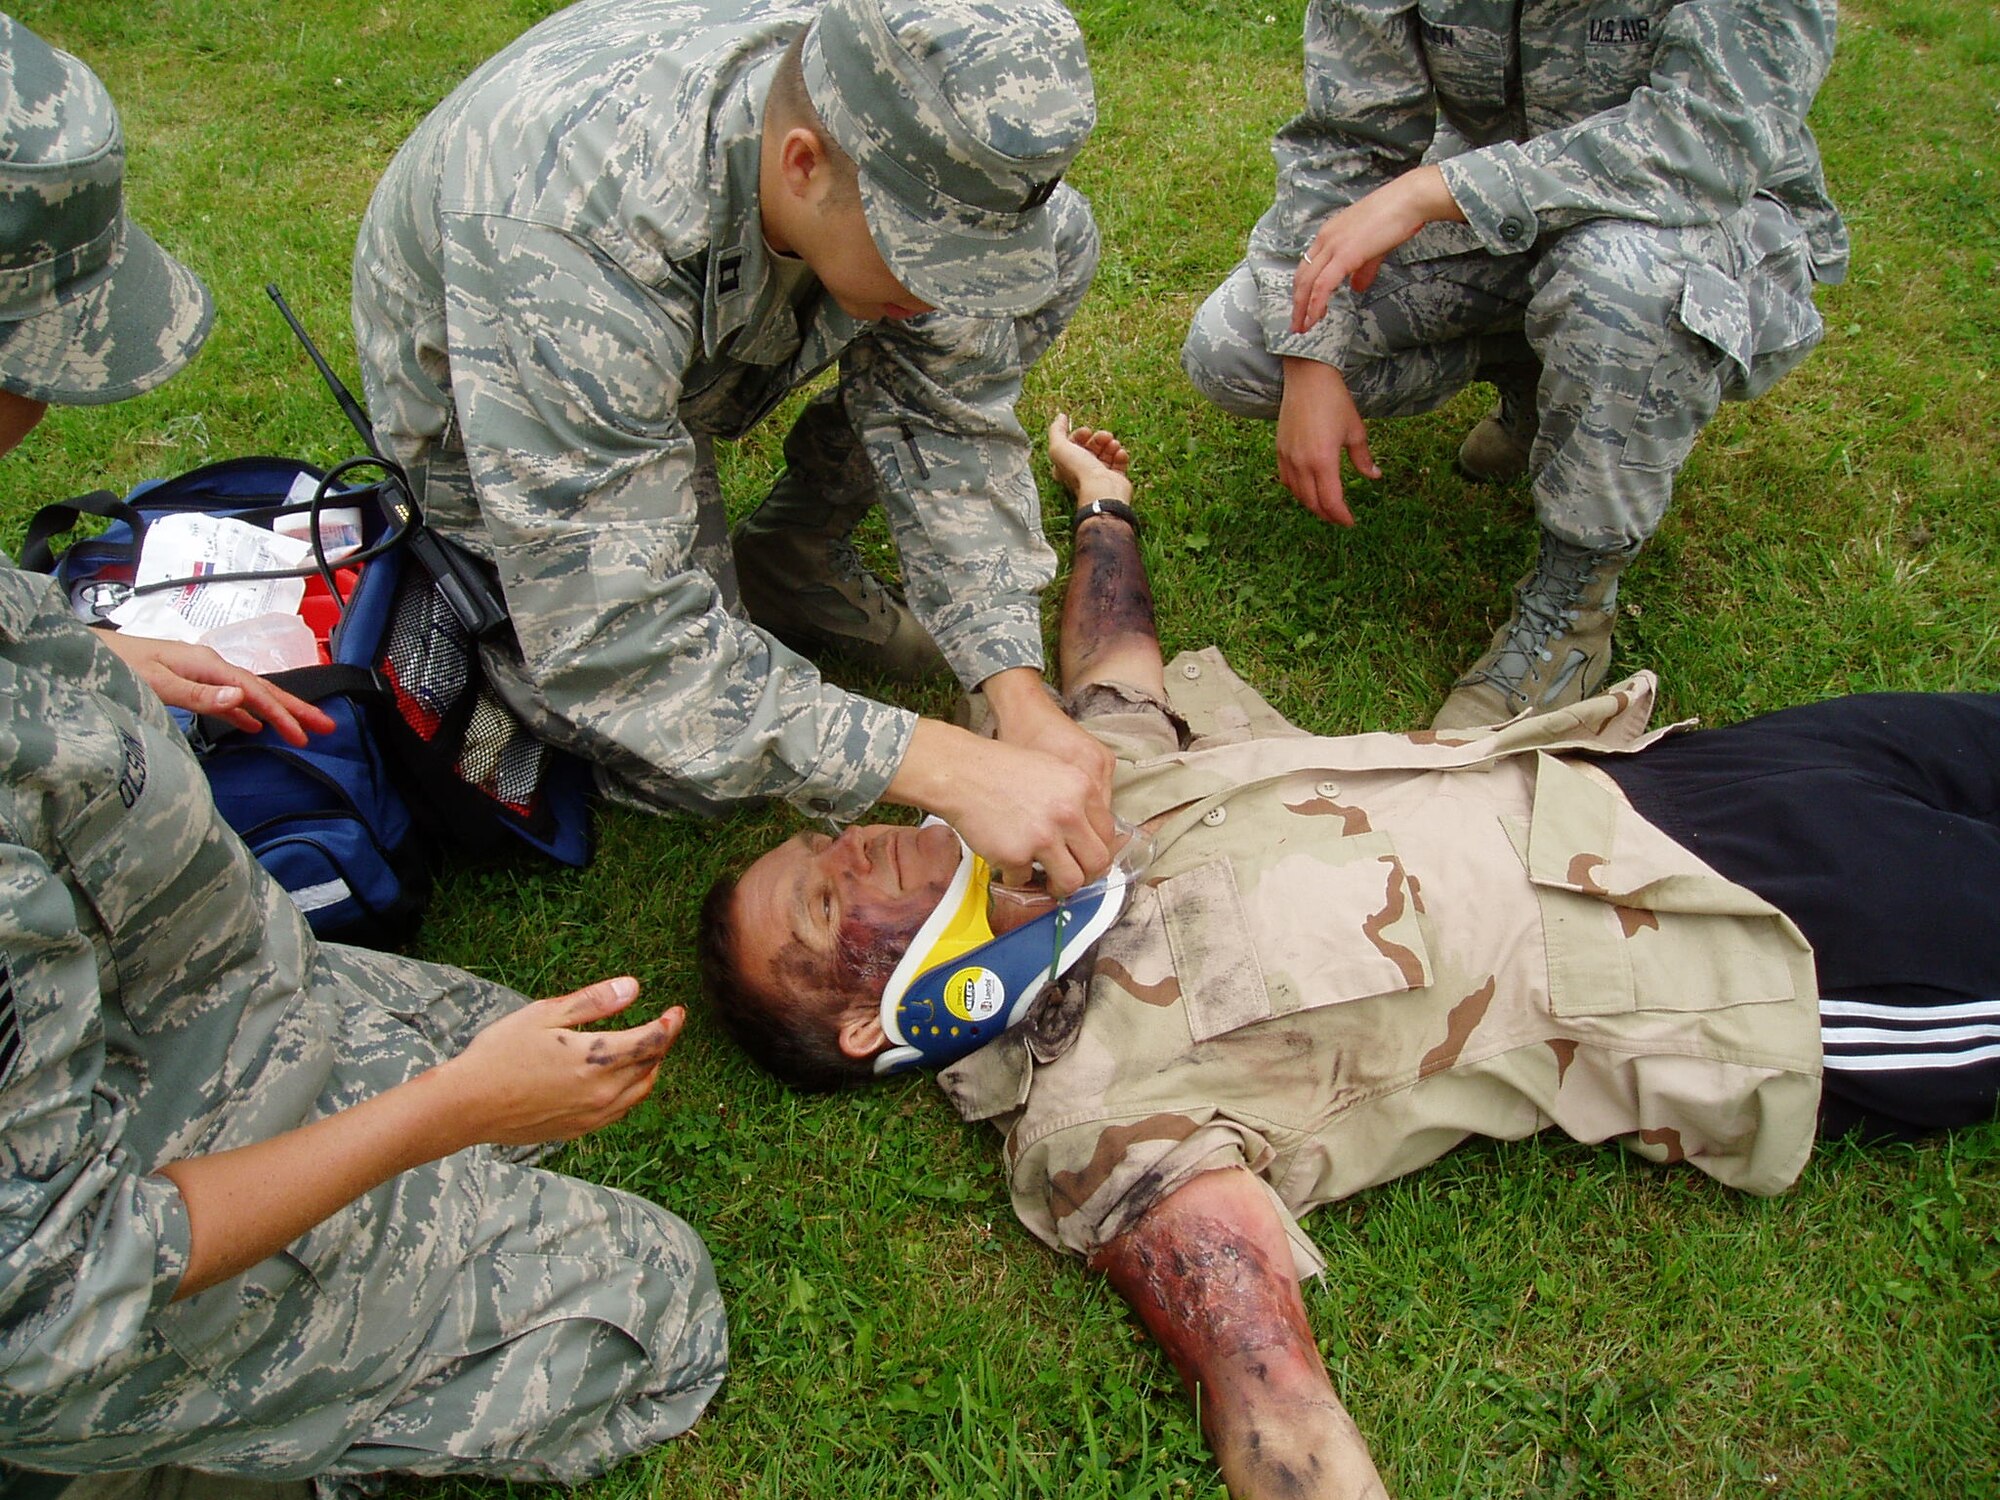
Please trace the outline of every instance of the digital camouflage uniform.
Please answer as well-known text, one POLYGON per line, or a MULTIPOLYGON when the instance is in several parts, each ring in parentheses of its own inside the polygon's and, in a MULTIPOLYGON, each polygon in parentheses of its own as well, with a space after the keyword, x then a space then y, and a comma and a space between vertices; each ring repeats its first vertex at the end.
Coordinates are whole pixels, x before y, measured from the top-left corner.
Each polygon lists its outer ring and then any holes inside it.
MULTIPOLYGON (((367 397, 382 438, 397 457, 427 467, 426 509, 437 526, 497 564, 519 642, 519 660, 495 663, 503 688, 543 734, 605 767, 617 791, 649 804, 703 808, 764 796, 852 819, 878 800, 908 747, 915 716, 826 685, 812 666, 733 613, 732 561, 708 444, 747 432, 791 391, 838 361, 838 397, 813 402, 786 456, 834 489, 874 483, 886 508, 912 607, 964 684, 1042 661, 1038 597, 1054 571, 1014 404, 1023 374, 1071 316, 1096 266, 1097 233, 1082 196, 1063 186, 1047 200, 1057 228, 1053 300, 1021 318, 933 315, 905 323, 858 323, 764 242, 758 203, 759 135, 766 93, 779 56, 816 8, 767 0, 588 0, 543 22, 482 67, 423 123, 392 162, 368 210, 356 252, 353 313, 367 397)), ((993 60, 993 95, 1035 104, 1035 78, 1012 76, 993 60)), ((996 286, 1014 249, 987 249, 996 286)), ((1047 272, 1047 250, 1017 252, 1047 272)))
POLYGON ((697 1234, 665 1209, 477 1148, 395 1176, 245 1273, 180 1302, 170 1302, 189 1261, 188 1215, 160 1163, 261 1141, 382 1092, 451 1055, 521 996, 451 968, 316 942, 293 905, 216 814, 201 770, 155 695, 66 614, 59 590, 0 561, 0 1298, 0 1459, 34 1469, 88 1473, 169 1463, 275 1479, 399 1470, 577 1481, 687 1428, 717 1387, 726 1367, 726 1332, 713 1272, 697 1234))
POLYGON ((1670 500, 1673 477, 1721 400, 1753 398, 1805 358, 1823 333, 1811 288, 1845 275, 1847 235, 1825 187, 1806 113, 1833 57, 1833 0, 1630 0, 1500 5, 1471 0, 1313 0, 1306 15, 1306 109, 1276 136, 1277 200, 1253 230, 1246 258, 1196 315, 1183 352, 1184 368, 1209 399, 1240 416, 1275 417, 1282 392, 1282 358, 1309 357, 1340 369, 1364 417, 1428 411, 1477 378, 1535 396, 1540 426, 1528 461, 1541 524, 1564 543, 1605 552, 1631 547, 1653 534, 1670 500), (1437 162, 1467 224, 1432 223, 1388 257, 1367 293, 1341 288, 1313 330, 1291 333, 1293 272, 1326 218, 1427 159, 1437 162))
MULTIPOLYGON (((1178 754, 1177 724, 1162 705, 1110 686, 1085 690, 1078 718, 1120 753, 1115 808, 1131 821, 1156 820, 1157 858, 1130 911, 1095 948, 1089 983, 939 1076, 959 1112, 1002 1129, 1016 1213, 1049 1245, 1089 1254, 1201 1171, 1243 1164, 1265 1181, 1287 1218, 1423 1166, 1471 1135, 1518 1139, 1554 1125, 1582 1141, 1618 1140, 1654 1161, 1686 1161, 1747 1192, 1775 1194, 1794 1180, 1813 1144, 1822 1051, 1811 952, 1792 921, 1642 820, 1602 774, 1563 753, 1635 751, 1661 737, 1646 730, 1655 684, 1643 673, 1600 697, 1476 735, 1394 734, 1312 738, 1289 726, 1212 651, 1179 657, 1167 670, 1173 705, 1197 736, 1178 754)), ((1293 1227, 1300 1274, 1321 1268, 1310 1242, 1293 1227)))
POLYGON ((124 213, 125 146, 115 105, 95 74, 81 60, 48 44, 10 15, 0 14, 0 255, 0 387, 36 402, 106 404, 153 389, 180 369, 201 345, 212 323, 213 305, 205 286, 124 213))

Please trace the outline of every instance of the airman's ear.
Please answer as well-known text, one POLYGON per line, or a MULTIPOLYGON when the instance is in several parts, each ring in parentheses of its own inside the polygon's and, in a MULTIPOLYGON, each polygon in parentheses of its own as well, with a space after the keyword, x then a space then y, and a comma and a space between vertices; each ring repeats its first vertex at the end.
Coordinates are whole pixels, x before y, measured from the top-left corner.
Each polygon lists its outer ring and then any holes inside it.
POLYGON ((778 167, 783 182, 789 194, 802 202, 812 199, 816 185, 823 190, 830 181, 831 159, 825 143, 813 129, 800 125, 787 130, 778 147, 778 167))
POLYGON ((856 1060, 870 1059, 887 1046, 887 1037, 877 1010, 862 1011, 858 1009, 850 1012, 840 1025, 837 1034, 837 1043, 843 1055, 856 1060))

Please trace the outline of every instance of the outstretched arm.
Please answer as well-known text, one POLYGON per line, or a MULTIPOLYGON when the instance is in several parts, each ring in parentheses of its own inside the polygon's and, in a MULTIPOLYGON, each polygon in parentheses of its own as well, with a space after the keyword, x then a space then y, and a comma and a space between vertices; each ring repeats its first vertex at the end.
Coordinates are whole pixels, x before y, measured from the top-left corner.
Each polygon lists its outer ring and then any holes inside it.
MULTIPOLYGON (((1164 680, 1153 600, 1134 527, 1113 514, 1086 519, 1076 530, 1071 573, 1065 594, 1059 644, 1060 683, 1067 694, 1095 682, 1116 682, 1164 697, 1164 680)), ((1134 493, 1127 471, 1130 459, 1114 435, 1104 429, 1071 428, 1066 414, 1058 414, 1048 429, 1049 454, 1054 473, 1080 509, 1095 499, 1131 506, 1134 493)))
POLYGON ((1199 1406, 1203 1429, 1235 1500, 1287 1497, 1292 1500, 1388 1500, 1360 1432, 1335 1394, 1313 1338, 1293 1272, 1287 1231, 1268 1193, 1246 1168, 1206 1172, 1180 1187, 1092 1257, 1169 1355, 1199 1406))
POLYGON ((624 1010, 639 991, 636 980, 621 976, 564 996, 529 1003, 491 1023, 459 1055, 400 1085, 335 1113, 248 1146, 171 1161, 158 1170, 181 1191, 190 1229, 189 1263, 174 1297, 186 1298, 239 1274, 396 1174, 479 1143, 528 1144, 569 1139, 619 1119, 647 1094, 686 1017, 680 1006, 639 1026, 609 1033, 576 1029, 624 1010))

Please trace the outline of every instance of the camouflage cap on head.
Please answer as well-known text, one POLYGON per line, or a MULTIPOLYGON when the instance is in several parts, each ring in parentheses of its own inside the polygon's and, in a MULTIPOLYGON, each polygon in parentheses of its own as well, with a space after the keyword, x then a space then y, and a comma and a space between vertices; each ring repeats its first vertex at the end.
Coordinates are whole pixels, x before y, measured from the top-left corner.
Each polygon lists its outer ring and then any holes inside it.
POLYGON ((952 313, 1016 317, 1044 304, 1056 289, 1055 250, 1046 202, 1095 124, 1094 98, 1082 37, 1068 11, 1051 0, 829 0, 807 34, 801 58, 808 95, 834 140, 857 164, 863 210, 877 247, 899 282, 926 302, 952 313))
POLYGON ((124 147, 118 117, 101 80, 80 60, 55 49, 11 17, 0 14, 0 389, 58 405, 112 402, 150 389, 176 372, 198 349, 212 322, 212 303, 198 278, 170 257, 123 212, 124 147))

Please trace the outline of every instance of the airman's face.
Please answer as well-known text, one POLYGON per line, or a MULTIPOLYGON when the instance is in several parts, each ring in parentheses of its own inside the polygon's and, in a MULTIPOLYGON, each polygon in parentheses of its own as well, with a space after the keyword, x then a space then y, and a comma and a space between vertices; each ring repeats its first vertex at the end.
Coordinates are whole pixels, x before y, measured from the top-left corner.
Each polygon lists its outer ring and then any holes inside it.
POLYGON ((858 198, 849 197, 838 206, 819 205, 813 232, 801 235, 793 250, 809 264, 828 294, 851 317, 864 321, 905 320, 935 310, 900 283, 882 256, 871 235, 858 198))

